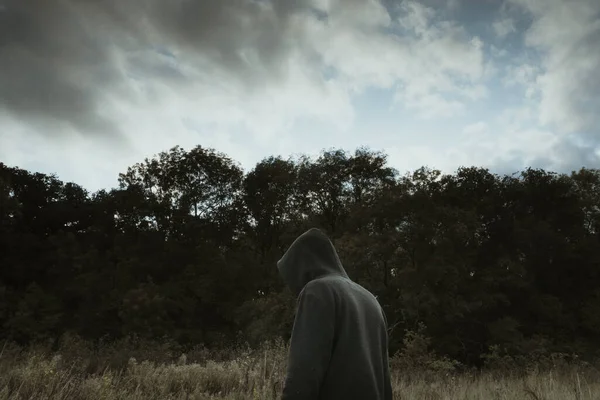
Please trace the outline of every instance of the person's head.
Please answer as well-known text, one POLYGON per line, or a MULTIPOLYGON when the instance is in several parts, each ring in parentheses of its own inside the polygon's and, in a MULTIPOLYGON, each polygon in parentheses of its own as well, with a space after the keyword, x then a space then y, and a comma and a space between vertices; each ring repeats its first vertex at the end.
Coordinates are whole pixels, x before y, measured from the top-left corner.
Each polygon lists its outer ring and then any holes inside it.
POLYGON ((298 295, 306 284, 312 280, 322 276, 334 274, 348 277, 339 259, 337 252, 329 238, 320 230, 316 228, 312 228, 298 237, 289 248, 282 258, 278 261, 277 266, 281 276, 286 284, 295 295, 298 295))

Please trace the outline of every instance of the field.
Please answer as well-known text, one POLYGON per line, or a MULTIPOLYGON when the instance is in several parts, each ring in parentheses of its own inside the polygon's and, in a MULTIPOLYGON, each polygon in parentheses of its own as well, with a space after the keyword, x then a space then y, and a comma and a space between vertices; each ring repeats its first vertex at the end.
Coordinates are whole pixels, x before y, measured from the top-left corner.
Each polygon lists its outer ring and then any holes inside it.
MULTIPOLYGON (((188 400, 215 399, 276 399, 281 390, 285 372, 286 346, 282 343, 269 344, 256 351, 240 345, 228 351, 210 352, 201 347, 191 349, 184 355, 171 345, 133 346, 124 342, 95 349, 84 342, 72 339, 53 352, 46 346, 36 346, 25 349, 6 343, 0 350, 0 400, 17 399, 70 399, 74 400, 101 399, 184 399, 188 400)), ((394 399, 557 399, 600 399, 600 373, 590 365, 559 362, 544 368, 535 367, 520 373, 504 369, 491 370, 484 372, 452 372, 430 363, 430 368, 408 368, 406 359, 392 358, 394 399)))

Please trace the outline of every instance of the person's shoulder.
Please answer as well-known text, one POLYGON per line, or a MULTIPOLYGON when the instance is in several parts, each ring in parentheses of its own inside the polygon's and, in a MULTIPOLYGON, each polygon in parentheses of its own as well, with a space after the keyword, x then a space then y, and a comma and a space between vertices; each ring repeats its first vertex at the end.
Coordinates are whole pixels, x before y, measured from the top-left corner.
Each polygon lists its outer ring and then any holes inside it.
POLYGON ((352 284, 352 281, 344 277, 335 275, 327 275, 322 277, 317 278, 309 282, 305 287, 310 287, 319 290, 331 289, 338 286, 347 286, 352 284))
POLYGON ((312 294, 321 296, 327 294, 331 295, 338 290, 336 287, 340 285, 341 281, 337 277, 325 276, 312 280, 306 284, 302 291, 303 295, 308 295, 312 294))
POLYGON ((328 304, 332 304, 333 298, 334 300, 333 291, 331 285, 325 282, 320 279, 316 279, 311 281, 304 286, 298 297, 298 302, 306 305, 311 304, 315 305, 319 305, 319 307, 324 307, 328 304))
POLYGON ((379 305, 377 297, 373 293, 363 286, 353 281, 349 281, 349 283, 344 286, 343 292, 350 295, 354 298, 361 298, 369 302, 376 303, 379 305))
POLYGON ((312 280, 306 284, 303 291, 308 292, 320 292, 324 290, 326 290, 331 286, 331 282, 328 282, 328 281, 325 276, 324 278, 319 278, 312 280))

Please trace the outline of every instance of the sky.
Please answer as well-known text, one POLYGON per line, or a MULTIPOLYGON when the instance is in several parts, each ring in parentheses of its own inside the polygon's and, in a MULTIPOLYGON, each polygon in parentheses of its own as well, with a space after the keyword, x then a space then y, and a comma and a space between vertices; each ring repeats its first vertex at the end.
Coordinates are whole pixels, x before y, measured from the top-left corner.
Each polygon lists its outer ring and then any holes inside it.
POLYGON ((425 166, 450 174, 462 166, 482 166, 502 175, 531 167, 569 173, 582 167, 600 168, 600 0, 100 0, 0 0, 0 162, 37 172, 56 174, 61 180, 76 182, 91 191, 118 186, 118 174, 137 162, 178 145, 187 150, 199 145, 225 153, 247 171, 266 156, 318 155, 324 149, 343 149, 352 152, 361 145, 387 153, 389 164, 403 173, 425 166))

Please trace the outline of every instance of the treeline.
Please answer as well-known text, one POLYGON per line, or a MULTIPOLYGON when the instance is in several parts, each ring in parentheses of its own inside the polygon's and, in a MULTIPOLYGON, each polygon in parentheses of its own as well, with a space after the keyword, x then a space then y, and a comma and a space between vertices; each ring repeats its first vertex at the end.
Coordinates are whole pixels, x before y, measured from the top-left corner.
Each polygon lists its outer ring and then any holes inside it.
POLYGON ((59 338, 65 331, 93 341, 118 339, 131 335, 151 339, 167 339, 183 344, 222 345, 240 339, 254 343, 271 338, 288 338, 293 321, 294 301, 277 274, 276 262, 296 236, 311 227, 320 227, 332 237, 350 277, 376 294, 389 319, 392 352, 400 348, 407 331, 426 333, 435 351, 470 365, 477 365, 492 347, 512 355, 557 352, 596 356, 600 347, 600 170, 583 169, 566 176, 532 168, 512 176, 499 176, 481 168, 461 168, 449 176, 425 167, 403 176, 387 165, 386 154, 361 148, 350 154, 340 150, 323 151, 318 158, 266 158, 246 173, 228 156, 199 146, 189 151, 177 147, 133 166, 119 176, 119 188, 90 193, 76 184, 63 182, 55 177, 0 164, 0 339, 25 343, 59 338))

